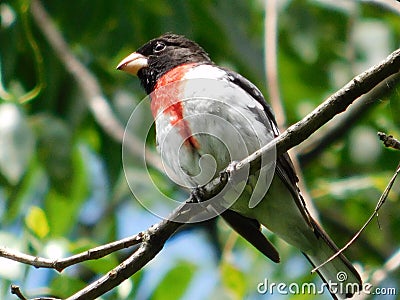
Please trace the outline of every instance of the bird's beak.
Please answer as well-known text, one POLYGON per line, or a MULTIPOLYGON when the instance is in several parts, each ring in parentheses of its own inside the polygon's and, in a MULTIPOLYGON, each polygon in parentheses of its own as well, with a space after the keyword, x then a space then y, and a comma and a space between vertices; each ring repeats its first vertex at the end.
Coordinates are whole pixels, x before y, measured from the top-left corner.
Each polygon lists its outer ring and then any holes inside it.
POLYGON ((121 70, 134 75, 137 75, 138 71, 143 68, 148 66, 148 59, 144 56, 143 55, 136 52, 134 52, 125 58, 118 64, 117 69, 121 70))

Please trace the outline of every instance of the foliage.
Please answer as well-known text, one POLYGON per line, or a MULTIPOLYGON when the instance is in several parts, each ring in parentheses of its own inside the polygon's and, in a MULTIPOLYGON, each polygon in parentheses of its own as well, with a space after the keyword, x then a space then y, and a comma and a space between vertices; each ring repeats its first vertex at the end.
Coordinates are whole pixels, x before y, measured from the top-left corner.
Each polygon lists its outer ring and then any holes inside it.
MULTIPOLYGON (((121 161, 121 144, 108 135, 90 111, 84 94, 43 36, 30 14, 28 0, 2 0, 0 7, 0 244, 30 254, 48 257, 65 256, 142 231, 158 220, 135 201, 125 181, 121 161)), ((262 1, 160 1, 43 1, 48 12, 75 55, 95 75, 119 120, 125 124, 135 106, 144 95, 137 80, 115 70, 116 63, 146 41, 167 31, 185 34, 203 46, 216 63, 232 68, 249 78, 267 95, 263 57, 263 39, 264 9, 262 1)), ((289 124, 298 120, 355 75, 383 59, 399 45, 400 11, 374 1, 286 1, 279 1, 278 38, 278 62, 279 84, 289 124)), ((239 237, 233 248, 224 246, 233 234, 222 221, 217 221, 217 237, 211 226, 200 226, 175 236, 151 264, 113 291, 104 295, 103 299, 212 299, 218 297, 222 299, 258 299, 264 296, 257 293, 257 284, 267 278, 274 282, 308 282, 316 279, 308 274, 310 267, 297 251, 275 237, 271 238, 281 254, 282 264, 272 264, 239 237)), ((338 245, 344 245, 369 216, 398 162, 399 153, 383 148, 375 134, 381 130, 400 138, 400 106, 399 89, 394 87, 392 93, 383 97, 334 143, 307 163, 300 161, 309 190, 318 209, 324 226, 338 245)), ((12 299, 8 290, 11 283, 18 284, 31 297, 44 294, 65 297, 107 272, 130 252, 123 251, 118 255, 67 269, 61 275, 52 270, 39 270, 0 258, 0 299, 12 299)), ((347 253, 364 270, 371 272, 378 269, 397 251, 400 239, 399 202, 399 187, 398 183, 379 215, 379 224, 373 222, 347 253)), ((155 170, 151 170, 152 176, 167 195, 185 199, 186 195, 155 170)), ((161 206, 150 187, 138 180, 138 187, 146 191, 148 205, 161 206)), ((381 286, 400 288, 399 271, 388 276, 381 286)), ((150 148, 155 149, 153 132, 147 140, 150 148)), ((132 170, 140 180, 141 169, 133 166, 132 170)), ((138 122, 138 136, 143 138, 138 122)), ((314 139, 324 135, 322 130, 314 139)), ((307 147, 299 146, 300 153, 307 147)))

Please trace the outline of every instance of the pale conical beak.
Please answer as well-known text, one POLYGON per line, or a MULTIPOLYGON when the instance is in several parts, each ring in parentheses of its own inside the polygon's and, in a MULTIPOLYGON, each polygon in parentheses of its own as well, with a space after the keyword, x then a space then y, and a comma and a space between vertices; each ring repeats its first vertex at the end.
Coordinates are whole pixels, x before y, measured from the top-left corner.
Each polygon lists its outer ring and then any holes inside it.
POLYGON ((124 71, 133 75, 137 75, 138 71, 143 68, 148 66, 148 59, 144 56, 141 54, 134 52, 125 58, 118 64, 117 69, 120 70, 124 71))

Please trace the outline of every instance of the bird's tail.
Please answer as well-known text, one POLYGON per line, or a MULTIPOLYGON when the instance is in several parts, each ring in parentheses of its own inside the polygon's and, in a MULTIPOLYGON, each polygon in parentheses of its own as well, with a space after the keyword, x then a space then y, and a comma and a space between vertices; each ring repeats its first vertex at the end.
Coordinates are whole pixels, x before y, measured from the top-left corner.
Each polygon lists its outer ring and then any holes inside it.
MULTIPOLYGON (((317 271, 320 276, 325 283, 331 294, 334 299, 345 299, 353 297, 353 295, 361 292, 362 286, 362 281, 360 275, 354 267, 342 253, 333 260, 321 267, 317 271)), ((315 230, 316 238, 315 245, 312 250, 304 254, 314 267, 316 267, 322 264, 326 261, 333 255, 338 252, 338 248, 319 225, 313 220, 311 220, 313 226, 315 230)))

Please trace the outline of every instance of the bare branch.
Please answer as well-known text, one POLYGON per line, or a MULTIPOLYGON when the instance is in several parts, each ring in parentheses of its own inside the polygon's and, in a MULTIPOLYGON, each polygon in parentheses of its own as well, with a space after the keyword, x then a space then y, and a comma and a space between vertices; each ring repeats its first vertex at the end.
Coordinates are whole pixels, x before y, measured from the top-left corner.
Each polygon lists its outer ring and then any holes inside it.
POLYGON ((11 293, 15 295, 20 299, 23 300, 27 300, 22 293, 19 287, 20 286, 15 285, 11 285, 11 293))
POLYGON ((248 157, 243 160, 238 164, 238 169, 249 163, 253 166, 259 163, 261 155, 269 151, 274 147, 276 147, 278 155, 283 153, 302 142, 314 133, 318 129, 337 115, 345 111, 356 99, 372 90, 378 84, 394 74, 400 72, 400 49, 397 49, 383 61, 364 72, 354 78, 342 88, 332 95, 300 121, 290 127, 278 137, 248 157))
POLYGON ((400 141, 395 138, 391 135, 388 135, 384 133, 380 132, 378 132, 378 137, 379 135, 380 140, 382 140, 385 146, 391 148, 398 150, 400 150, 400 141))
POLYGON ((346 250, 360 235, 369 224, 374 217, 377 216, 380 209, 385 202, 393 185, 395 181, 395 180, 400 172, 400 164, 386 187, 379 200, 374 211, 368 219, 364 224, 347 244, 338 251, 327 260, 323 263, 315 267, 311 272, 315 272, 322 267, 334 259, 346 250))
POLYGON ((0 257, 6 258, 26 264, 31 265, 37 268, 49 268, 54 269, 60 272, 66 268, 73 265, 84 261, 98 259, 108 255, 119 250, 133 246, 138 244, 142 242, 143 234, 142 232, 139 234, 110 243, 97 247, 91 249, 75 255, 66 258, 58 259, 53 259, 43 258, 22 253, 15 250, 10 250, 4 247, 0 247, 0 257))
MULTIPOLYGON (((20 300, 28 300, 23 294, 21 291, 19 286, 15 285, 11 285, 11 294, 13 294, 17 296, 20 300)), ((41 297, 32 299, 33 300, 60 300, 62 299, 51 297, 41 297)))
POLYGON ((191 206, 187 203, 183 203, 170 215, 168 219, 164 220, 159 223, 154 225, 142 234, 144 240, 139 249, 132 255, 118 266, 99 279, 70 297, 66 300, 79 300, 83 299, 87 300, 94 299, 115 287, 138 271, 150 261, 162 249, 166 241, 175 233, 178 228, 182 226, 199 212, 194 210, 199 208, 201 206, 191 206), (172 221, 177 219, 181 220, 180 223, 172 221))
POLYGON ((321 128, 317 134, 306 141, 299 147, 298 156, 300 162, 303 167, 320 155, 327 148, 344 136, 352 126, 362 117, 367 114, 370 110, 378 105, 382 99, 392 92, 400 81, 400 74, 398 73, 393 75, 386 80, 382 82, 367 94, 363 96, 355 103, 350 107, 346 114, 341 115, 330 122, 329 127, 325 128, 321 128))

